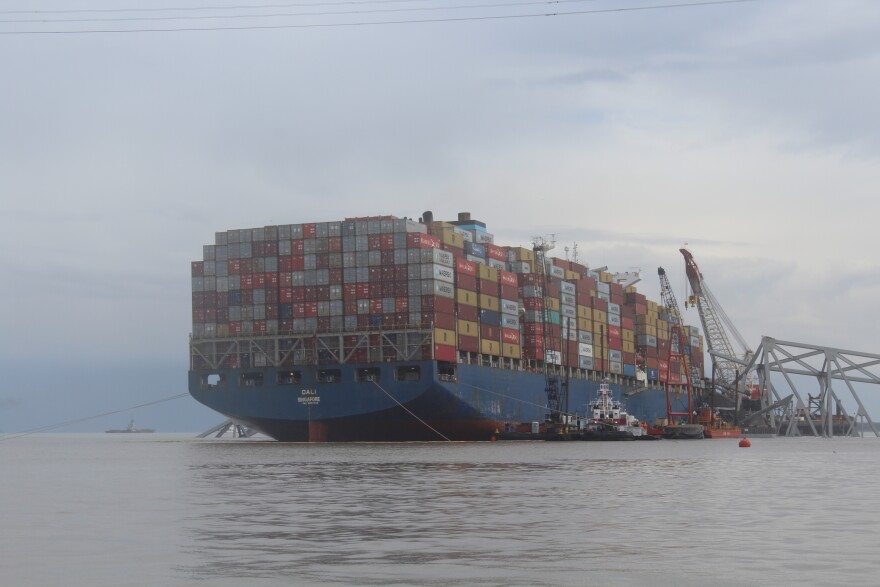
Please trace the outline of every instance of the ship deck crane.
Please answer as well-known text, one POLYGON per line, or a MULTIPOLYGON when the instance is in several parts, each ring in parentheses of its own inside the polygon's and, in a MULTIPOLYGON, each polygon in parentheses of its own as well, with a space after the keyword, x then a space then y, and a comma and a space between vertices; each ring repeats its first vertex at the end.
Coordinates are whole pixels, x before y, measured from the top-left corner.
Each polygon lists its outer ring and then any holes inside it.
POLYGON ((737 389, 741 384, 741 378, 743 370, 742 361, 748 362, 752 359, 753 353, 706 283, 693 256, 687 248, 680 248, 686 264, 686 273, 692 293, 689 299, 690 304, 697 307, 703 329, 705 333, 708 349, 712 358, 715 384, 721 394, 731 400, 735 400, 742 394, 737 394, 737 389), (739 352, 734 348, 729 335, 733 337, 739 347, 739 352))

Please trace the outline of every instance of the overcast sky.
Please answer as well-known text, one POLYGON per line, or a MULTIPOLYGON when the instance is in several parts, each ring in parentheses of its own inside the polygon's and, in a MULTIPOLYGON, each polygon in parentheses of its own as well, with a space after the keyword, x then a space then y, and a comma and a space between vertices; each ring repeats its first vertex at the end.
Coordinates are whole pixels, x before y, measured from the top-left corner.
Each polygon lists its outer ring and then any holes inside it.
MULTIPOLYGON (((713 6, 412 24, 170 32, 55 34, 0 34, 0 212, 0 353, 7 376, 0 392, 0 429, 13 430, 49 423, 62 414, 39 410, 62 394, 72 401, 63 416, 87 415, 185 391, 188 335, 191 329, 189 265, 218 230, 379 214, 416 217, 429 208, 439 219, 465 210, 486 223, 500 244, 526 245, 532 236, 555 234, 559 248, 577 243, 580 262, 621 271, 639 267, 645 276, 640 290, 658 300, 657 266, 666 267, 681 302, 685 294, 680 246, 687 241, 715 295, 753 348, 762 335, 878 353, 879 218, 880 3, 867 0, 766 0, 713 6), (117 396, 119 385, 98 385, 104 365, 139 367, 140 393, 117 396), (38 362, 49 383, 21 376, 38 362), (163 375, 150 387, 152 365, 163 375), (59 368, 76 365, 62 381, 59 368)), ((335 16, 228 18, 239 14, 298 13, 319 9, 283 2, 262 10, 119 12, 119 7, 146 8, 144 1, 5 1, 0 33, 175 28, 268 27, 516 15, 661 5, 661 1, 612 0, 445 11, 412 9, 489 3, 475 0, 325 3, 323 10, 362 12, 335 16), (15 14, 11 11, 92 10, 110 7, 118 11, 15 14), (12 23, 8 20, 61 20, 82 22, 12 23), (184 16, 221 16, 225 19, 182 20, 184 16)), ((215 417, 200 412, 194 428, 215 417)), ((190 0, 162 7, 196 6, 190 0)))

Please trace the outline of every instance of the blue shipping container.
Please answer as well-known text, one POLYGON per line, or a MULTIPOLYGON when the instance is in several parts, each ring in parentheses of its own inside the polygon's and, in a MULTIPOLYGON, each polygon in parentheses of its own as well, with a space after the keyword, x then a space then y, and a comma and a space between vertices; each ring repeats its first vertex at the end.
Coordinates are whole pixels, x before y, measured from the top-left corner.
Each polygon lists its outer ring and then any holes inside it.
POLYGON ((647 377, 649 381, 658 381, 659 379, 659 370, 657 369, 649 369, 651 368, 647 369, 647 377))
POLYGON ((481 324, 498 327, 501 325, 501 314, 498 312, 482 309, 484 310, 480 310, 479 316, 479 320, 481 324))
POLYGON ((485 259, 486 255, 486 249, 484 245, 477 243, 465 241, 464 245, 464 250, 465 254, 485 259))
POLYGON ((625 364, 623 366, 623 375, 631 377, 635 377, 636 373, 636 369, 635 365, 625 364))

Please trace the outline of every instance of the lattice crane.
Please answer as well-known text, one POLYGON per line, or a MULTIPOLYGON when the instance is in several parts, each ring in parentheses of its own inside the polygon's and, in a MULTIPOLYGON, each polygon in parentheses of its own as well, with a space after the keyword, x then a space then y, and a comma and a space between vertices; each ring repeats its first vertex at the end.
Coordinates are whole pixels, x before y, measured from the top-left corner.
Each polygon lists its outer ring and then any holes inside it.
POLYGON ((544 347, 544 360, 545 388, 549 413, 549 421, 560 424, 568 410, 568 382, 567 377, 561 377, 560 372, 563 368, 561 358, 563 354, 561 346, 559 351, 556 351, 556 339, 551 335, 549 309, 545 298, 548 281, 548 274, 546 266, 546 253, 555 247, 555 241, 548 241, 541 237, 535 237, 533 241, 536 269, 542 277, 538 293, 543 305, 541 313, 544 347))
POLYGON ((693 376, 690 363, 690 339, 682 334, 682 319, 678 304, 664 269, 659 266, 658 273, 661 286, 661 300, 669 315, 668 325, 669 331, 669 354, 666 372, 666 389, 667 413, 670 420, 675 416, 687 416, 689 423, 694 423, 693 391, 692 382, 693 376), (672 380, 670 373, 671 366, 675 363, 685 366, 685 381, 687 392, 688 412, 673 411, 670 393, 670 384, 672 380))
POLYGON ((691 253, 685 247, 680 249, 686 264, 686 273, 692 293, 689 299, 690 304, 697 307, 714 367, 716 388, 729 399, 735 399, 737 387, 742 374, 743 367, 733 359, 739 359, 748 362, 752 358, 753 353, 733 323, 723 309, 707 285, 691 253), (731 334, 741 350, 736 351, 731 343, 729 334, 731 334))

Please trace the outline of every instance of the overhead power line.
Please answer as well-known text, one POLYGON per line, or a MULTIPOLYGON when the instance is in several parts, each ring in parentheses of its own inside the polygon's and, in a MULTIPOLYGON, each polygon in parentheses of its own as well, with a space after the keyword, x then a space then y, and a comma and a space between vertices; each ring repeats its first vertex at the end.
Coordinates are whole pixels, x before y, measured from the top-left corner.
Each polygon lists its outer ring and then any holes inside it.
MULTIPOLYGON (((623 7, 575 11, 520 14, 506 14, 402 20, 366 21, 327 23, 314 23, 197 27, 153 28, 121 29, 35 30, 0 31, 0 36, 25 35, 66 35, 142 33, 194 32, 297 29, 377 26, 464 22, 471 21, 491 21, 566 16, 591 15, 606 13, 620 13, 677 9, 751 3, 761 0, 710 0, 706 1, 656 5, 623 7)), ((550 2, 555 5, 560 2, 550 2)), ((249 16, 242 18, 253 18, 249 16)))
POLYGON ((552 5, 592 2, 597 0, 531 0, 524 2, 514 2, 479 4, 464 4, 448 6, 431 6, 345 10, 314 12, 293 12, 238 14, 197 14, 182 16, 143 16, 92 18, 68 18, 0 20, 0 24, 30 24, 41 23, 45 24, 89 22, 132 22, 155 21, 216 20, 297 17, 358 15, 390 13, 442 11, 452 11, 517 7, 521 6, 552 5))

